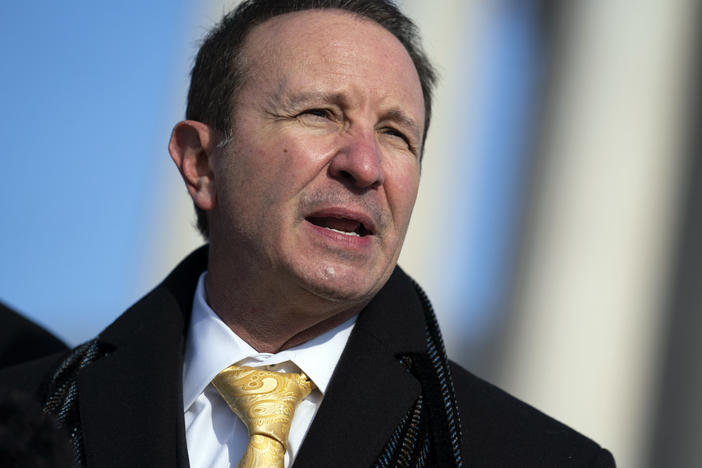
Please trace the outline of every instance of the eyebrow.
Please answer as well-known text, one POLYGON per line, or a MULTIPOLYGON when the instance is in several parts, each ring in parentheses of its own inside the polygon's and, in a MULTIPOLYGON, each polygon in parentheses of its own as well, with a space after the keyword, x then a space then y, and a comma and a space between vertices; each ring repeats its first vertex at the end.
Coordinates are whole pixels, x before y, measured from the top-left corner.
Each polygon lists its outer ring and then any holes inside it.
POLYGON ((388 120, 396 122, 402 126, 409 128, 415 135, 418 140, 421 140, 421 134, 420 128, 416 121, 405 112, 398 108, 392 108, 384 113, 382 116, 382 120, 388 120))
POLYGON ((347 104, 347 100, 344 94, 339 92, 304 91, 294 94, 291 96, 280 97, 279 101, 286 107, 298 107, 302 105, 314 102, 335 103, 339 104, 343 106, 347 104))

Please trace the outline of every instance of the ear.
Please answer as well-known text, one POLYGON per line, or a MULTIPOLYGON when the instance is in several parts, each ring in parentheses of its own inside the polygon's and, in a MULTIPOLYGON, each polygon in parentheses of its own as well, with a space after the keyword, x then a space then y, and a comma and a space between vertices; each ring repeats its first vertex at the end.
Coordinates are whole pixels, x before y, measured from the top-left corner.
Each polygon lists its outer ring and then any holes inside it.
POLYGON ((178 168, 189 192, 195 204, 203 210, 210 210, 215 207, 216 197, 214 175, 210 159, 216 146, 215 140, 216 132, 207 125, 201 122, 188 120, 177 123, 172 132, 168 147, 171 157, 178 168))

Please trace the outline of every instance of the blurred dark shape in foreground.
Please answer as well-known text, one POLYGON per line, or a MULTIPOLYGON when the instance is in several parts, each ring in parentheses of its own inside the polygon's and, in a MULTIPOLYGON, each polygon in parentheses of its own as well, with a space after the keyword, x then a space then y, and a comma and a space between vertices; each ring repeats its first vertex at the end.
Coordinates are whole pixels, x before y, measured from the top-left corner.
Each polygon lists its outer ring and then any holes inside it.
POLYGON ((0 466, 11 468, 68 468, 72 466, 72 454, 68 434, 57 426, 56 421, 53 416, 42 412, 40 405, 29 396, 20 391, 3 387, 0 391, 0 466))
POLYGON ((36 359, 68 349, 65 343, 37 324, 24 317, 0 301, 0 369, 36 359))

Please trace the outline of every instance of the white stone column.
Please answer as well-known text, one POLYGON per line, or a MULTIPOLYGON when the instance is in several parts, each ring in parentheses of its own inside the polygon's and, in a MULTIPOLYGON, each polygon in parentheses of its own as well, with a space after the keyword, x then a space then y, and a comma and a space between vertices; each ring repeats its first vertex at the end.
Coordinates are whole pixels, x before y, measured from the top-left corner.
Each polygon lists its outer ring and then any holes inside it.
POLYGON ((654 385, 665 322, 664 300, 671 266, 675 230, 678 226, 680 185, 685 159, 683 143, 686 68, 691 57, 693 0, 669 1, 593 0, 568 4, 561 40, 566 44, 556 66, 557 74, 532 198, 509 331, 499 382, 522 398, 608 446, 615 453, 619 466, 643 466, 654 385))

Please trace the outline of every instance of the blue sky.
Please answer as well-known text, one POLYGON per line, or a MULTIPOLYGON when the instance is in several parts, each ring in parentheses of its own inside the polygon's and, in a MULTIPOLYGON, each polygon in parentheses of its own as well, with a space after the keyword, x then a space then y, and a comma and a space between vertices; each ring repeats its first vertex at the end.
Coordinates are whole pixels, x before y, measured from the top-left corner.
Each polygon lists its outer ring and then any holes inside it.
POLYGON ((83 339, 103 327, 133 300, 134 272, 139 268, 143 233, 139 231, 147 216, 158 164, 168 155, 165 150, 172 119, 182 112, 183 102, 172 102, 187 73, 187 59, 182 52, 187 28, 187 3, 161 0, 145 2, 128 1, 107 3, 87 1, 53 2, 7 2, 0 17, 0 55, 4 63, 0 81, 2 161, 4 175, 0 190, 0 208, 3 218, 0 247, 0 298, 48 326, 73 343, 83 339))

